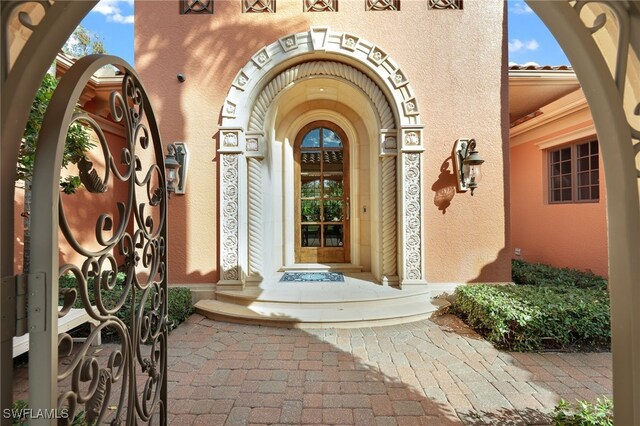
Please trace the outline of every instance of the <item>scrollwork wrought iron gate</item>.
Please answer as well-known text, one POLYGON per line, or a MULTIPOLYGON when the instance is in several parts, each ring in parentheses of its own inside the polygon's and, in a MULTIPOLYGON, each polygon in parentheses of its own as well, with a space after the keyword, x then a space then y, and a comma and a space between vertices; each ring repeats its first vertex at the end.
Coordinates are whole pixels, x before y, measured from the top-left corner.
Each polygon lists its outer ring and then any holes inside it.
MULTIPOLYGON (((91 55, 78 60, 62 78, 53 96, 43 123, 36 156, 33 184, 32 219, 32 274, 28 276, 30 349, 29 376, 30 406, 63 410, 67 419, 57 419, 70 423, 82 410, 89 425, 108 421, 113 424, 166 423, 167 401, 167 207, 163 147, 148 96, 134 70, 120 58, 103 55, 91 55), (80 176, 88 195, 86 203, 108 207, 91 222, 92 228, 77 229, 69 222, 83 210, 66 211, 58 185, 63 148, 69 126, 77 122, 92 130, 97 138, 100 158, 95 167, 86 159, 79 163, 80 176), (85 86, 96 71, 105 66, 117 66, 122 76, 121 88, 110 93, 109 111, 113 121, 124 128, 125 144, 115 153, 99 122, 84 112, 77 112, 76 104, 85 86), (67 332, 58 334, 57 321, 79 305, 97 324, 85 342, 78 346, 67 332), (59 231, 78 261, 59 265, 59 231), (108 329, 118 342, 102 345, 99 352, 91 344, 108 329), (78 284, 67 288, 59 287, 59 277, 72 274, 78 284), (128 311, 128 324, 115 314, 123 310, 128 311), (119 186, 120 200, 114 194, 114 187, 119 186)), ((31 423, 49 423, 45 418, 31 423)))

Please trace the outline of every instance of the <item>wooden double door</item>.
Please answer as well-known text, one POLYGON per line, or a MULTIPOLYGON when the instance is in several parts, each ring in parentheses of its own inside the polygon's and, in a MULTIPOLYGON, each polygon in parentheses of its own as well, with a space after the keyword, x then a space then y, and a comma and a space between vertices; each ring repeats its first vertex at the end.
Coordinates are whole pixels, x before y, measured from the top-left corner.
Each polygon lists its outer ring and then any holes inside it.
POLYGON ((295 141, 295 218, 296 239, 295 254, 297 263, 345 263, 350 261, 350 235, 349 158, 348 141, 343 130, 333 123, 326 121, 316 121, 305 126, 298 134, 295 141))

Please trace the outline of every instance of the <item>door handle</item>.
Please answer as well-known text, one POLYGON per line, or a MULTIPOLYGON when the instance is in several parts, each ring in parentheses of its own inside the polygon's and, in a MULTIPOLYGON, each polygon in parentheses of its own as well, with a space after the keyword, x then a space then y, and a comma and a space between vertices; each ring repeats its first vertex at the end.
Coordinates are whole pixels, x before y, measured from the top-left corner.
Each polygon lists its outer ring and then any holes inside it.
POLYGON ((346 219, 347 221, 350 220, 350 203, 347 199, 346 204, 346 219))

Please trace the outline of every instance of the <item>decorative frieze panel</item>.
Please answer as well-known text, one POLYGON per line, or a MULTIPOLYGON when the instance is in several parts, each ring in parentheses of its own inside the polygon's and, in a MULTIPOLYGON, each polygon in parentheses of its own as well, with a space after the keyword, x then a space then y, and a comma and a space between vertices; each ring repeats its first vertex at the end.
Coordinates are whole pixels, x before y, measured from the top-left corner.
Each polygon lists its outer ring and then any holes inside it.
POLYGON ((348 34, 344 33, 342 37, 341 43, 341 47, 348 50, 355 51, 359 41, 359 38, 355 36, 348 34))
POLYGON ((276 0, 243 0, 243 13, 276 13, 276 0))
POLYGON ((400 11, 400 0, 366 0, 365 7, 367 11, 400 11))
POLYGON ((222 157, 222 180, 221 184, 222 200, 222 208, 221 212, 222 218, 221 234, 222 239, 221 256, 222 280, 229 282, 240 281, 239 254, 238 246, 239 222, 239 187, 238 176, 239 154, 224 154, 222 157))
POLYGON ((245 139, 245 156, 252 158, 264 158, 265 154, 264 136, 262 132, 247 132, 245 139))
POLYGON ((389 79, 395 88, 397 89, 408 84, 409 82, 405 75, 404 74, 401 70, 397 69, 397 70, 390 74, 389 79))
POLYGON ((222 112, 222 116, 226 118, 235 118, 237 109, 236 104, 230 101, 226 101, 222 112))
POLYGON ((370 52, 367 57, 369 61, 373 62, 375 65, 380 66, 388 56, 384 51, 379 48, 375 46, 372 46, 370 52))
POLYGON ((396 129, 384 129, 380 131, 380 156, 396 155, 398 148, 398 133, 396 129))
POLYGON ((270 57, 266 48, 264 48, 259 51, 252 57, 252 61, 255 63, 258 68, 262 68, 264 66, 269 62, 270 58, 270 57))
POLYGON ((404 126, 401 132, 402 150, 405 152, 420 152, 424 151, 423 134, 423 126, 404 126))
POLYGON ((234 81, 233 86, 239 90, 244 91, 246 86, 249 81, 249 78, 245 73, 241 71, 238 75, 234 81))
POLYGON ((288 52, 298 47, 298 43, 295 34, 293 34, 286 37, 279 39, 280 44, 284 52, 288 52))
POLYGON ((242 152, 243 148, 243 133, 241 129, 237 128, 221 128, 219 134, 219 144, 220 152, 224 152, 237 153, 242 152))
POLYGON ((413 98, 403 102, 402 107, 403 105, 403 110, 404 114, 408 116, 412 116, 419 115, 419 112, 416 100, 413 98))
POLYGON ((180 0, 180 14, 214 14, 214 0, 180 0))
POLYGON ((338 12, 338 0, 304 0, 304 12, 338 12))
POLYGON ((463 10, 463 0, 429 0, 429 9, 452 9, 463 10))
POLYGON ((421 191, 421 153, 403 153, 404 179, 403 186, 404 190, 403 199, 404 221, 404 251, 403 255, 404 261, 404 280, 415 281, 423 280, 422 271, 422 216, 421 212, 422 206, 421 200, 422 196, 421 191))

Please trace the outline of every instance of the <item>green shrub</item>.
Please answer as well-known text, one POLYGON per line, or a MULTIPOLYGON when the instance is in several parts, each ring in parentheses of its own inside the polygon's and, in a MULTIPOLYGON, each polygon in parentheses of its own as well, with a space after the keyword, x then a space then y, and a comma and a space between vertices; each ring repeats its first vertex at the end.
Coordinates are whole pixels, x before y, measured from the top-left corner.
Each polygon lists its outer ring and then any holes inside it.
POLYGON ((455 290, 455 300, 452 306, 452 311, 463 318, 471 326, 497 346, 508 350, 525 351, 548 349, 576 350, 581 349, 601 349, 608 348, 610 344, 609 294, 606 290, 595 288, 586 288, 539 286, 507 286, 476 285, 459 287, 455 290))
POLYGON ((578 401, 574 406, 563 400, 556 406, 552 415, 553 424, 556 426, 613 426, 613 402, 609 399, 605 397, 601 400, 599 397, 595 403, 591 403, 584 401, 578 401))
POLYGON ((594 288, 607 289, 607 281, 602 277, 594 274, 590 271, 585 272, 574 269, 566 268, 559 268, 547 265, 539 264, 530 264, 520 260, 512 260, 512 278, 514 283, 522 285, 551 286, 559 286, 583 288, 594 288))
MULTIPOLYGON (((186 288, 176 288, 170 287, 168 290, 168 309, 169 331, 175 328, 189 317, 195 310, 192 303, 191 291, 186 288)), ((101 290, 101 298, 106 308, 108 309, 116 306, 120 299, 124 289, 123 285, 125 278, 125 274, 118 273, 117 278, 117 282, 112 290, 101 290)), ((131 324, 132 306, 130 293, 129 292, 128 299, 116 313, 115 316, 121 320, 129 327, 131 324)), ((73 275, 67 274, 59 278, 59 285, 60 289, 71 288, 77 288, 77 281, 73 275)), ((104 332, 102 336, 106 341, 115 340, 119 337, 116 329, 108 327, 102 331, 104 332)), ((89 279, 88 286, 88 294, 90 303, 95 306, 95 297, 93 287, 93 279, 89 279)), ((137 310, 141 302, 142 292, 138 291, 136 294, 136 299, 133 307, 137 310)), ((145 311, 151 310, 153 294, 145 301, 145 311)), ((84 308, 79 293, 74 305, 75 308, 84 308)))

